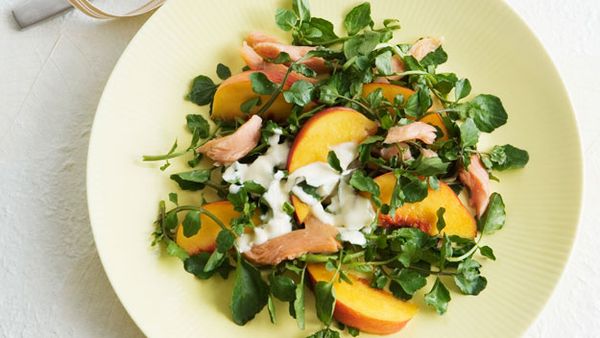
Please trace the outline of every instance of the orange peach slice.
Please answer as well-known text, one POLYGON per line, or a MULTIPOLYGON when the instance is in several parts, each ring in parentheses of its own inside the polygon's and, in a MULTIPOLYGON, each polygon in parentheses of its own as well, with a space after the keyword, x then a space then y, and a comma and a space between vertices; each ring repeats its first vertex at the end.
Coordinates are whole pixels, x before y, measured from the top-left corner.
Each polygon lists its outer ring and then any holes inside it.
MULTIPOLYGON (((203 214, 200 216, 201 222, 201 227, 197 234, 190 237, 185 237, 183 233, 183 226, 178 226, 176 234, 176 243, 185 250, 188 254, 193 255, 202 252, 210 252, 214 250, 216 246, 216 239, 218 234, 221 230, 220 226, 207 216, 203 214)), ((206 204, 202 207, 212 213, 227 226, 230 226, 231 220, 237 217, 239 217, 240 213, 234 210, 233 205, 228 201, 219 201, 206 204)))
MULTIPOLYGON (((379 220, 380 226, 387 227, 410 226, 417 227, 431 235, 437 234, 437 212, 440 207, 445 207, 444 221, 446 225, 442 232, 451 235, 456 235, 465 238, 474 238, 477 231, 476 221, 457 196, 447 184, 440 182, 438 190, 429 189, 427 197, 422 201, 414 203, 407 203, 397 209, 394 216, 385 215, 381 215, 379 220)), ((393 173, 388 173, 375 178, 375 182, 379 185, 381 192, 381 199, 383 203, 389 204, 396 180, 393 173)))
MULTIPOLYGON (((214 96, 211 118, 215 119, 226 120, 232 120, 236 118, 242 118, 247 115, 240 109, 241 104, 249 100, 259 96, 262 104, 266 103, 269 99, 271 95, 258 95, 253 92, 250 77, 249 75, 257 71, 247 71, 232 76, 220 84, 214 96)), ((269 119, 280 120, 284 120, 291 112, 292 105, 286 102, 280 93, 268 110, 262 116, 269 119)), ((277 82, 281 74, 272 74, 267 71, 262 71, 271 81, 277 82)), ((250 114, 256 113, 260 107, 256 106, 250 110, 250 114)))
MULTIPOLYGON (((410 319, 417 313, 418 309, 416 305, 399 300, 387 291, 371 288, 366 280, 350 275, 352 284, 342 281, 336 281, 333 286, 336 297, 334 316, 338 321, 367 333, 380 334, 390 334, 398 331, 403 328, 410 319)), ((330 282, 334 272, 327 271, 323 264, 309 264, 308 269, 309 275, 314 284, 319 281, 330 282)))
MULTIPOLYGON (((353 141, 359 143, 377 130, 377 124, 369 119, 359 112, 350 108, 340 107, 332 107, 322 111, 310 118, 299 132, 292 146, 289 154, 287 167, 290 174, 297 169, 311 163, 320 161, 327 162, 327 155, 330 151, 330 147, 341 143, 353 141)), ((296 216, 301 223, 309 212, 309 207, 294 196, 292 196, 292 201, 296 211, 296 216)))

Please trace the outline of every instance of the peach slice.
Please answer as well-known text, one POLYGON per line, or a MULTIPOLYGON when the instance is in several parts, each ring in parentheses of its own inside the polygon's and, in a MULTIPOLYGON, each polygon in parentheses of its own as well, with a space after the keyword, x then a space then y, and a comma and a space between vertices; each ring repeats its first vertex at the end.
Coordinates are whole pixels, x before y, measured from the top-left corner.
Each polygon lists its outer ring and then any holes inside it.
MULTIPOLYGON (((266 103, 269 99, 271 95, 258 95, 253 92, 250 78, 250 74, 258 71, 246 71, 239 74, 234 75, 221 83, 216 92, 214 97, 211 116, 213 119, 228 120, 245 117, 245 113, 241 111, 240 106, 243 103, 259 96, 262 104, 266 103)), ((261 115, 266 118, 277 120, 284 120, 291 112, 292 105, 286 102, 281 94, 280 94, 273 103, 266 113, 261 115)), ((281 76, 276 72, 262 71, 271 81, 277 83, 281 76)), ((251 114, 255 113, 261 107, 257 106, 250 110, 251 114)))
MULTIPOLYGON (((379 220, 380 226, 387 227, 410 226, 417 227, 431 235, 436 235, 438 231, 436 226, 437 222, 437 212, 440 207, 444 207, 445 211, 444 218, 446 225, 442 232, 451 235, 456 235, 465 238, 473 239, 477 232, 476 221, 457 196, 447 184, 440 182, 438 190, 429 189, 427 197, 422 201, 414 203, 407 203, 397 209, 394 216, 385 215, 381 215, 379 220)), ((393 173, 388 173, 375 178, 375 182, 379 185, 381 192, 381 199, 383 203, 389 204, 396 180, 393 173)))
MULTIPOLYGON (((350 108, 340 107, 333 107, 324 110, 311 117, 299 132, 291 148, 288 158, 287 168, 290 173, 301 167, 317 161, 327 162, 327 155, 330 150, 330 147, 341 143, 353 141, 359 143, 377 130, 377 124, 369 119, 359 112, 350 108)), ((295 208, 298 220, 302 222, 309 212, 309 207, 294 196, 292 196, 292 202, 295 208)))
MULTIPOLYGON (((367 333, 380 334, 390 334, 398 331, 403 328, 410 319, 417 313, 418 309, 416 305, 399 300, 387 291, 371 288, 366 280, 350 275, 349 276, 353 284, 338 281, 333 284, 336 297, 334 316, 338 321, 367 333)), ((313 283, 320 281, 330 282, 334 272, 327 271, 323 264, 308 264, 309 275, 313 283)))
MULTIPOLYGON (((210 252, 214 250, 216 246, 216 239, 218 234, 221 230, 220 226, 207 216, 203 214, 200 216, 201 222, 201 227, 197 234, 190 237, 185 237, 183 233, 183 226, 178 226, 176 234, 176 243, 185 250, 188 254, 193 255, 202 252, 210 252)), ((227 226, 230 226, 231 220, 239 216, 241 214, 233 209, 233 205, 228 201, 219 201, 210 203, 204 205, 203 208, 212 213, 227 226)))
MULTIPOLYGON (((371 93, 380 88, 385 99, 393 103, 396 96, 400 94, 404 96, 404 100, 406 100, 415 93, 413 90, 408 88, 397 85, 385 83, 371 83, 363 86, 362 96, 367 97, 371 93)), ((448 140, 448 131, 439 113, 429 113, 418 120, 420 121, 438 127, 443 132, 443 136, 439 139, 443 141, 448 140)), ((436 108, 442 109, 442 107, 438 107, 436 108)))

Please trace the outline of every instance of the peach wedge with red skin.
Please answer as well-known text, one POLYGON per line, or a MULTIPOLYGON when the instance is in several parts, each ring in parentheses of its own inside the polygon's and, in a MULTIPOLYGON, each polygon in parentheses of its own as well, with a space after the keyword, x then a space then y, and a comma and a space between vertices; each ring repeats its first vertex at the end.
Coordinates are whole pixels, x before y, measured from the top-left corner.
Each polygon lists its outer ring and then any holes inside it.
MULTIPOLYGON (((254 98, 259 97, 262 104, 266 103, 270 99, 270 95, 257 95, 252 89, 252 84, 250 78, 251 73, 262 72, 273 82, 280 80, 281 74, 265 70, 263 71, 246 71, 232 76, 220 84, 214 95, 211 118, 218 120, 232 120, 236 118, 243 118, 247 115, 241 110, 240 106, 245 102, 254 98)), ((286 102, 280 93, 273 103, 265 113, 260 115, 266 118, 280 121, 285 120, 291 111, 292 105, 286 102)), ((251 114, 256 113, 260 107, 255 105, 250 111, 251 114)))
MULTIPOLYGON (((437 212, 440 207, 445 208, 444 219, 446 225, 442 233, 449 235, 456 235, 465 238, 473 239, 476 235, 477 231, 476 221, 457 196, 447 184, 440 182, 438 190, 429 189, 427 197, 422 201, 414 203, 406 203, 401 207, 396 210, 394 216, 384 215, 380 215, 379 224, 384 227, 394 227, 411 226, 416 227, 431 235, 436 235, 438 232, 436 225, 438 219, 437 212)), ((374 179, 380 188, 381 193, 380 197, 383 203, 389 204, 396 180, 393 173, 388 173, 374 179)))
MULTIPOLYGON (((299 132, 291 148, 288 158, 287 168, 290 173, 301 167, 318 161, 327 162, 327 157, 331 146, 347 142, 354 142, 359 143, 377 130, 377 124, 369 119, 359 112, 350 108, 340 107, 332 107, 322 111, 310 118, 299 132)), ((309 212, 309 207, 292 195, 292 201, 296 211, 296 215, 299 221, 303 220, 309 212)))
MULTIPOLYGON (((383 335, 396 332, 403 328, 410 319, 417 313, 418 309, 416 305, 399 300, 387 291, 371 288, 367 281, 349 274, 352 284, 342 281, 334 282, 334 290, 336 297, 334 316, 336 320, 349 326, 354 327, 364 332, 383 335)), ((313 283, 321 281, 329 282, 332 278, 334 273, 327 270, 323 264, 310 264, 307 269, 313 283)))
MULTIPOLYGON (((201 252, 212 252, 216 246, 216 239, 218 234, 221 230, 220 226, 209 217, 204 214, 200 215, 201 221, 201 227, 197 234, 187 238, 183 233, 183 226, 179 224, 176 234, 175 240, 178 245, 191 255, 197 254, 201 252)), ((232 219, 239 217, 240 213, 234 210, 233 205, 228 201, 219 201, 210 203, 204 205, 203 208, 215 215, 225 226, 229 227, 232 219)))
MULTIPOLYGON (((408 88, 397 85, 386 83, 370 83, 363 86, 362 96, 367 97, 371 93, 378 89, 381 89, 383 97, 390 102, 394 103, 394 98, 398 95, 402 95, 405 101, 416 92, 408 88)), ((429 124, 440 129, 443 135, 438 139, 444 141, 448 140, 448 131, 439 113, 431 112, 419 119, 419 121, 429 124)))

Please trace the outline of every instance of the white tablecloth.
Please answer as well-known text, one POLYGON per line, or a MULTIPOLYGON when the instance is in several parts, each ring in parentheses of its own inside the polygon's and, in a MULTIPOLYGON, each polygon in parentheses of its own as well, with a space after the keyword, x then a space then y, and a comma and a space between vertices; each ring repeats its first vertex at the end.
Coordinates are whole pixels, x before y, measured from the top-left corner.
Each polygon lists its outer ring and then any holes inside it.
MULTIPOLYGON (((147 17, 109 22, 95 21, 74 12, 23 31, 17 31, 9 10, 21 0, 0 0, 0 311, 0 337, 134 337, 142 335, 125 311, 110 286, 98 258, 90 230, 85 193, 85 169, 89 134, 96 106, 107 78, 122 51, 147 17)), ((546 47, 568 87, 579 121, 586 163, 585 206, 573 254, 558 286, 543 312, 527 333, 527 337, 600 337, 600 263, 599 227, 600 221, 600 115, 596 107, 600 94, 600 2, 596 0, 507 0, 528 23, 546 47)), ((106 8, 121 8, 123 2, 97 0, 106 8)))

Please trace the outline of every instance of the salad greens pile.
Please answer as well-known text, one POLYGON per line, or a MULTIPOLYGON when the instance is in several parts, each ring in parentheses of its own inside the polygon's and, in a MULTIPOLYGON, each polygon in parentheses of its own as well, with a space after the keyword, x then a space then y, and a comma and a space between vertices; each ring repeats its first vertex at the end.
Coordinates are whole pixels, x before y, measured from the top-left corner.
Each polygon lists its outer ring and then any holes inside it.
MULTIPOLYGON (((419 61, 408 52, 412 44, 392 44, 393 33, 400 28, 398 20, 388 19, 378 26, 372 21, 370 3, 362 3, 347 13, 343 22, 347 35, 338 37, 331 22, 311 15, 308 0, 293 0, 291 9, 277 9, 275 16, 277 25, 292 36, 293 44, 318 47, 295 62, 284 52, 267 62, 289 65, 282 83, 273 83, 261 71, 251 74, 252 88, 257 96, 242 103, 240 109, 246 113, 258 106, 258 114, 265 113, 280 94, 294 107, 286 121, 264 121, 260 143, 240 162, 249 163, 267 150, 269 137, 277 133, 291 142, 309 118, 326 107, 345 106, 357 110, 380 125, 377 132, 359 145, 359 168, 353 172, 349 182, 356 191, 369 193, 380 214, 392 214, 405 203, 416 203, 426 198, 429 189, 438 189, 441 181, 447 183, 458 194, 465 188, 457 178, 458 170, 469 167, 472 154, 477 154, 493 180, 492 172, 525 167, 529 158, 527 152, 509 144, 495 146, 489 151, 478 151, 477 146, 481 133, 490 133, 507 123, 507 114, 499 98, 490 94, 471 95, 471 81, 450 72, 438 72, 438 66, 446 62, 449 57, 441 46, 419 61), (439 113, 448 131, 447 140, 427 145, 417 141, 407 142, 412 158, 403 160, 398 155, 386 160, 373 150, 381 148, 387 131, 392 127, 411 123, 431 111, 434 101, 440 101, 439 113), (363 85, 389 76, 398 76, 391 83, 413 89, 415 94, 407 98, 399 95, 389 102, 379 88, 363 98, 363 85), (285 80, 293 72, 315 79, 318 74, 301 62, 312 57, 324 58, 332 73, 315 83, 300 80, 284 89, 285 80), (390 204, 381 203, 379 187, 372 178, 388 172, 393 172, 396 181, 390 204), (402 73, 393 73, 393 57, 399 57, 406 67, 402 73), (424 147, 438 154, 428 158, 420 153, 424 147), (263 103, 259 95, 267 95, 271 98, 263 103)), ((451 297, 447 284, 453 282, 464 295, 477 295, 485 289, 488 281, 481 274, 480 258, 496 260, 492 248, 480 244, 483 237, 503 228, 506 216, 504 203, 500 194, 492 193, 486 212, 476 220, 480 234, 475 240, 442 234, 432 236, 416 228, 373 227, 365 246, 344 243, 341 250, 334 254, 309 254, 271 266, 255 267, 235 249, 234 240, 245 231, 258 225, 254 218, 256 213, 267 213, 268 207, 260 197, 266 190, 256 183, 246 182, 235 194, 228 190, 228 183, 216 178, 223 167, 202 168, 203 155, 193 151, 212 139, 233 133, 245 120, 215 121, 213 126, 201 115, 191 114, 186 116, 187 127, 193 136, 190 145, 181 149, 176 141, 166 155, 144 156, 144 161, 165 161, 160 170, 166 170, 173 158, 187 156, 190 170, 169 175, 181 190, 196 191, 212 188, 220 198, 229 200, 240 215, 227 225, 203 206, 206 202, 200 194, 198 205, 179 205, 177 193, 169 194, 170 210, 164 200, 160 204, 153 244, 164 243, 167 253, 182 259, 186 271, 201 279, 233 277, 234 283, 230 305, 232 318, 237 325, 244 325, 267 306, 272 323, 276 323, 275 301, 289 303, 289 314, 296 319, 299 328, 305 328, 305 293, 307 282, 307 263, 323 263, 335 276, 330 282, 320 281, 313 286, 316 303, 316 314, 324 328, 309 337, 340 337, 332 325, 336 297, 332 283, 340 280, 352 284, 348 274, 359 273, 369 277, 371 287, 388 290, 399 299, 408 300, 429 284, 423 300, 440 315, 446 313, 451 297), (194 236, 202 226, 200 215, 208 216, 221 227, 214 251, 188 255, 174 240, 177 227, 181 226, 186 237, 194 236)), ((209 76, 201 75, 194 79, 187 99, 201 106, 210 105, 219 86, 209 76)), ((231 69, 220 63, 216 71, 218 78, 224 80, 232 75, 231 69)), ((334 152, 329 152, 328 162, 331 167, 341 172, 339 160, 334 152)), ((440 232, 445 228, 444 208, 439 208, 437 228, 440 232)), ((315 187, 306 185, 302 188, 309 194, 317 194, 315 187)), ((292 204, 285 203, 285 212, 294 214, 292 204)), ((347 327, 348 333, 358 335, 358 329, 347 327)), ((302 228, 302 224, 294 223, 294 229, 302 228)))

